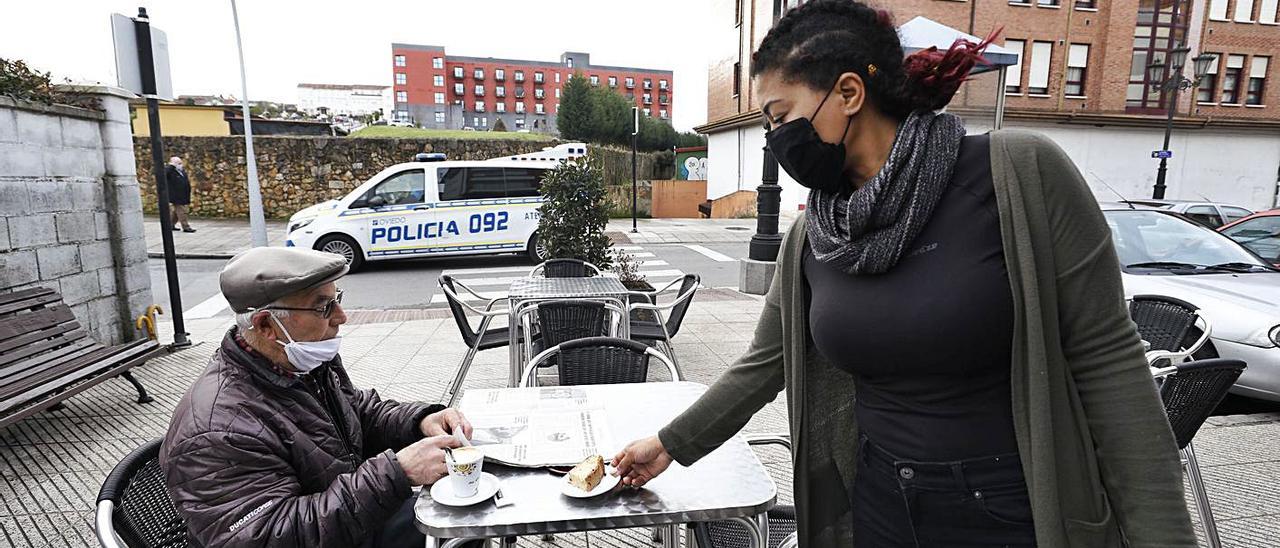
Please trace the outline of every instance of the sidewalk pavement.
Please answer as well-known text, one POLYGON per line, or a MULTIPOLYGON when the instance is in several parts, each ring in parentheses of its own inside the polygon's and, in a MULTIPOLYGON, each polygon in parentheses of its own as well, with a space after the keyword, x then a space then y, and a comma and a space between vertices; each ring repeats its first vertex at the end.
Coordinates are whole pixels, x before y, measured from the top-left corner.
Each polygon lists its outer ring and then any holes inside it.
MULTIPOLYGON (((132 388, 124 381, 110 380, 68 400, 64 409, 43 413, 0 431, 0 538, 0 546, 96 546, 93 534, 94 497, 107 473, 131 449, 165 433, 173 408, 205 365, 231 320, 225 317, 188 321, 187 327, 196 346, 154 359, 133 371, 157 400, 147 405, 134 404, 132 388)), ((1280 546, 1280 453, 1280 413, 1211 418, 1196 438, 1196 448, 1224 547, 1280 546)), ((376 388, 383 397, 401 400, 440 401, 466 349, 448 310, 350 310, 348 325, 342 327, 342 355, 355 385, 376 388)), ((745 351, 763 305, 761 298, 726 290, 699 291, 674 346, 689 381, 711 384, 745 351)), ((652 546, 646 529, 633 529, 557 535, 553 545, 535 538, 520 538, 519 547, 652 546)), ((508 365, 506 348, 479 352, 463 388, 499 388, 505 383, 508 365)), ((766 448, 758 453, 779 488, 779 504, 789 504, 793 495, 789 454, 766 448)), ((788 427, 784 393, 747 423, 744 434, 785 433, 788 427)), ((172 324, 161 322, 161 341, 171 341, 172 324)), ((665 368, 652 368, 651 380, 666 380, 665 368)))
MULTIPOLYGON (((756 219, 637 219, 638 233, 631 233, 631 219, 611 219, 606 229, 613 242, 621 244, 674 243, 748 243, 756 228, 756 219)), ((200 218, 190 220, 197 233, 173 232, 175 254, 179 258, 227 259, 250 247, 251 237, 248 219, 227 219, 200 218)), ((159 217, 149 216, 144 219, 145 232, 149 257, 158 258, 163 257, 163 247, 159 217)), ((287 222, 267 220, 268 244, 275 246, 283 245, 286 237, 287 222)), ((797 216, 796 212, 784 213, 780 221, 779 231, 784 233, 797 216)))

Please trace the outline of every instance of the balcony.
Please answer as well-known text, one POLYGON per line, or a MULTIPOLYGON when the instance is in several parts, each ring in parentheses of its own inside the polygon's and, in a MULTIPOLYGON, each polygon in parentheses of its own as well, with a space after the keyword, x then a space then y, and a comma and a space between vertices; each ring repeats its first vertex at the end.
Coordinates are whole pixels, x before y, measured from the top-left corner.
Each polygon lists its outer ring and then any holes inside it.
POLYGON ((543 90, 541 89, 536 89, 534 95, 536 100, 542 100, 545 98, 545 94, 543 90))
POLYGON ((474 90, 474 95, 477 97, 481 97, 485 96, 485 89, 482 87, 477 86, 474 90))
POLYGON ((645 81, 643 85, 643 89, 646 90, 651 90, 652 88, 652 82, 648 81, 645 81))
POLYGON ((669 89, 669 83, 665 81, 661 81, 659 87, 660 90, 664 90, 664 91, 669 89))
POLYGON ((625 85, 626 89, 634 89, 635 85, 633 81, 627 81, 625 85))
POLYGON ((514 77, 514 82, 518 84, 523 83, 525 80, 524 75, 521 73, 516 73, 514 77))
POLYGON ((545 78, 544 78, 540 76, 535 76, 534 80, 534 84, 537 85, 541 85, 545 83, 545 78))
POLYGON ((647 105, 651 105, 652 103, 652 99, 648 97, 645 97, 643 100, 643 104, 647 105))

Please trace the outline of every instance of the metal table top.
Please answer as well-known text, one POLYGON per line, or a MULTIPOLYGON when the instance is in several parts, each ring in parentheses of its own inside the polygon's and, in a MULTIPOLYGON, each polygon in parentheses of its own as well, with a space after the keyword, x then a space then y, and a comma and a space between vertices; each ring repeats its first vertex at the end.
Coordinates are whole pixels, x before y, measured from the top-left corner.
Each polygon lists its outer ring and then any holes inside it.
MULTIPOLYGON (((541 469, 518 469, 486 463, 485 470, 501 478, 504 495, 514 503, 498 509, 492 500, 463 509, 434 504, 427 488, 422 489, 415 506, 416 522, 420 531, 437 538, 487 538, 647 526, 753 517, 773 507, 776 497, 776 486, 754 453, 738 435, 688 469, 675 462, 666 472, 638 491, 619 486, 613 492, 590 499, 574 499, 561 495, 560 488, 565 479, 541 469)), ((604 400, 615 445, 623 446, 632 440, 652 435, 692 403, 707 389, 704 385, 687 382, 659 382, 642 384, 579 386, 604 400)), ((547 387, 503 390, 555 390, 547 387)))
POLYGON ((512 282, 509 292, 509 298, 513 301, 536 299, 601 298, 612 298, 625 301, 629 291, 617 277, 595 276, 580 278, 519 278, 512 282))

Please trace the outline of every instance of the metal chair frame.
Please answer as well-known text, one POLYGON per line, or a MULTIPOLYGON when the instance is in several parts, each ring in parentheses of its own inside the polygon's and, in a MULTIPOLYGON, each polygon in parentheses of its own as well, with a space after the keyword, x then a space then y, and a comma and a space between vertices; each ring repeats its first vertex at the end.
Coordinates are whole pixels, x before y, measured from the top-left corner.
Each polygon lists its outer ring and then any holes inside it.
MULTIPOLYGON (((154 439, 136 448, 119 461, 104 481, 97 498, 95 517, 95 534, 101 547, 106 548, 131 548, 129 542, 124 539, 116 527, 116 520, 123 507, 121 503, 128 492, 132 482, 150 463, 158 458, 161 439, 154 439)), ((189 533, 183 527, 183 540, 166 546, 188 546, 189 533)), ((126 535, 131 538, 140 532, 135 531, 126 535)), ((174 508, 174 513, 178 520, 182 520, 174 508)), ((150 541, 144 538, 139 540, 145 543, 150 541)))
MULTIPOLYGON (((786 449, 789 455, 794 455, 790 436, 785 434, 762 434, 758 435, 747 435, 743 437, 750 446, 778 445, 786 449)), ((755 518, 761 531, 760 546, 769 547, 770 538, 768 512, 759 515, 755 518)), ((707 537, 708 533, 704 530, 702 535, 694 533, 699 524, 692 522, 689 526, 691 539, 695 541, 698 548, 718 548, 714 546, 704 546, 699 537, 707 537)), ((797 532, 792 532, 781 540, 777 548, 798 548, 797 532)), ((707 538, 709 545, 711 538, 707 538)))
MULTIPOLYGON (((453 407, 460 393, 461 387, 482 341, 494 317, 509 315, 509 310, 505 309, 497 310, 492 309, 496 304, 506 300, 505 298, 491 298, 481 295, 456 279, 446 276, 441 276, 438 280, 438 284, 449 300, 478 315, 482 318, 474 336, 475 340, 470 344, 467 352, 460 363, 455 377, 448 390, 447 406, 453 407), (486 302, 482 308, 478 308, 460 298, 458 294, 446 284, 446 278, 454 285, 471 295, 486 302)), ((466 329, 470 331, 470 321, 463 310, 462 317, 458 317, 458 312, 451 307, 456 322, 467 325, 466 329)), ((517 326, 512 322, 507 329, 513 329, 517 326)))
POLYGON ((655 348, 627 339, 612 337, 591 337, 593 338, 578 339, 554 346, 541 352, 527 363, 521 375, 520 388, 538 386, 536 372, 541 363, 560 353, 566 346, 570 349, 578 347, 583 347, 606 343, 610 345, 626 347, 638 353, 642 352, 647 355, 660 361, 667 367, 673 381, 683 381, 682 377, 670 358, 655 348))
POLYGON ((646 310, 653 311, 658 318, 658 323, 662 330, 664 337, 662 343, 678 369, 679 369, 678 359, 671 341, 672 335, 667 326, 667 318, 663 316, 663 311, 669 311, 687 301, 691 300, 698 287, 699 280, 695 274, 695 283, 690 289, 679 295, 673 301, 661 305, 655 304, 657 295, 665 292, 677 284, 682 283, 687 277, 682 277, 672 281, 662 288, 652 292, 632 291, 628 293, 634 297, 641 297, 644 301, 628 304, 628 322, 630 316, 630 312, 638 310, 646 310))
POLYGON ((541 277, 545 277, 546 264, 555 261, 573 261, 582 263, 589 272, 588 277, 603 275, 601 269, 596 265, 592 263, 575 259, 556 259, 552 258, 545 261, 535 266, 526 276, 530 278, 541 277))
MULTIPOLYGON (((603 305, 606 313, 610 315, 609 335, 626 339, 629 335, 629 327, 624 309, 610 300, 594 299, 555 299, 551 300, 541 300, 519 307, 513 322, 526 333, 535 333, 534 320, 537 316, 540 306, 550 303, 599 303, 603 305)), ((533 344, 525 343, 522 348, 521 362, 527 364, 534 358, 533 344)))

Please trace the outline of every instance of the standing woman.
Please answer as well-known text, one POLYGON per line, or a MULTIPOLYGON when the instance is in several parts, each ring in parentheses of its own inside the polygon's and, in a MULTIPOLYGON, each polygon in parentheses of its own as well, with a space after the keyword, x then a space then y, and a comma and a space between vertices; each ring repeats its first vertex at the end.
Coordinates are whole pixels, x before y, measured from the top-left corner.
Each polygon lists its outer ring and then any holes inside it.
POLYGON ((806 213, 786 235, 774 279, 749 349, 696 403, 653 437, 633 442, 614 459, 627 484, 641 486, 676 461, 689 466, 739 431, 757 410, 787 390, 800 542, 806 548, 911 546, 1192 547, 1196 544, 1184 502, 1177 448, 1147 367, 1139 337, 1125 310, 1119 267, 1102 212, 1072 162, 1052 141, 1035 134, 1009 131, 967 137, 960 118, 935 112, 947 104, 986 46, 963 42, 945 52, 925 51, 905 58, 889 14, 853 0, 812 0, 790 11, 767 35, 753 58, 752 78, 770 130, 767 144, 787 173, 811 190, 806 213))

